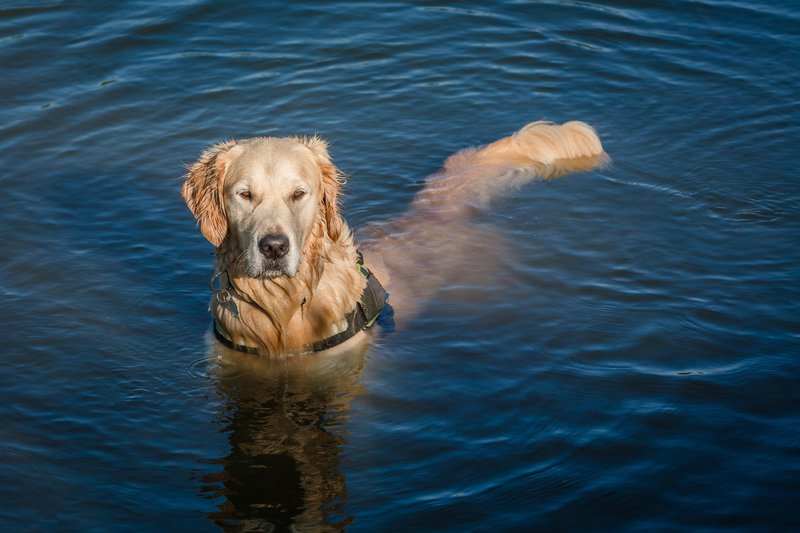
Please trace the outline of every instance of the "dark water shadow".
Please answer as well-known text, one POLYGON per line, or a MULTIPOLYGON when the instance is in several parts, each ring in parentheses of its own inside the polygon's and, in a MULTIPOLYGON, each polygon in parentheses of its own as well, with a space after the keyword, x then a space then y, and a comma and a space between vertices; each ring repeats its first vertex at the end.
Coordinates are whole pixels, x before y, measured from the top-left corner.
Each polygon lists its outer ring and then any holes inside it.
POLYGON ((272 361, 234 352, 214 343, 210 348, 219 372, 218 389, 227 401, 224 431, 228 434, 229 451, 217 461, 221 469, 202 478, 201 496, 221 502, 207 516, 224 531, 343 531, 354 519, 343 511, 347 493, 345 478, 340 469, 340 456, 346 443, 345 425, 352 401, 363 391, 358 379, 365 360, 366 344, 351 351, 330 356, 304 356, 286 360, 272 361))

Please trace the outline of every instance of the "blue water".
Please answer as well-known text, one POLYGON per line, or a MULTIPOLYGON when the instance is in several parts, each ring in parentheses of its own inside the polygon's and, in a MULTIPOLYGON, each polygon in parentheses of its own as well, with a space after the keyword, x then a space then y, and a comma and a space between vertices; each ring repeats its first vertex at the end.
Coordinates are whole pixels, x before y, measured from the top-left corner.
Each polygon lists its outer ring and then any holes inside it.
POLYGON ((0 378, 0 528, 4 531, 788 531, 800 529, 800 210, 800 68, 800 8, 795 1, 510 1, 451 6, 430 2, 12 2, 0 6, 0 229, 0 311, 3 371, 0 378), (594 124, 615 164, 600 171, 527 186, 478 217, 475 224, 494 235, 503 253, 468 258, 408 328, 382 334, 367 352, 342 358, 222 366, 208 334, 207 287, 214 257, 178 194, 183 168, 213 141, 257 135, 319 134, 330 141, 334 160, 350 176, 343 210, 355 229, 401 214, 428 174, 457 149, 497 139, 534 119, 581 120, 594 124))

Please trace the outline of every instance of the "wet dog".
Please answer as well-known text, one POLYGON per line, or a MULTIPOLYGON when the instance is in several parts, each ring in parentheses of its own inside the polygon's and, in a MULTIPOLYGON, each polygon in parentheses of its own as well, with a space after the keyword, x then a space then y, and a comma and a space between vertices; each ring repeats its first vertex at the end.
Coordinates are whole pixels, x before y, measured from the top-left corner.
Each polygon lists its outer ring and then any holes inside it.
POLYGON ((476 239, 465 223, 473 212, 486 206, 495 198, 537 177, 549 179, 573 172, 592 170, 607 159, 597 134, 583 122, 570 122, 560 125, 536 121, 508 136, 485 146, 461 151, 447 159, 441 171, 429 177, 404 216, 385 224, 357 245, 339 210, 339 193, 343 183, 342 174, 332 162, 326 143, 318 137, 257 138, 219 143, 207 149, 188 170, 181 194, 197 220, 202 234, 216 247, 217 261, 215 277, 218 281, 211 307, 218 339, 233 348, 276 356, 346 348, 365 341, 364 333, 371 325, 384 296, 377 279, 384 285, 398 321, 412 315, 443 279, 438 273, 448 272, 449 261, 474 245, 476 239))

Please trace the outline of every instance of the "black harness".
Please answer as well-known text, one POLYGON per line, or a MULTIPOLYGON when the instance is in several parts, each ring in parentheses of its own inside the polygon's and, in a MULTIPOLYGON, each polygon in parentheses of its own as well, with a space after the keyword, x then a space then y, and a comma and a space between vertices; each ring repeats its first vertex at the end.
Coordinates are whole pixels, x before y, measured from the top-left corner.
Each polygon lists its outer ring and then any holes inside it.
MULTIPOLYGON (((357 267, 361 275, 365 277, 367 284, 355 308, 345 316, 347 323, 346 329, 325 339, 304 346, 296 355, 320 352, 338 346, 353 337, 361 331, 371 328, 376 321, 386 302, 387 293, 376 277, 364 266, 362 254, 358 251, 357 267)), ((254 354, 262 354, 258 348, 237 344, 226 338, 218 329, 216 321, 214 319, 213 330, 216 338, 225 346, 237 351, 254 354)), ((221 286, 220 291, 215 291, 215 298, 232 312, 234 316, 238 316, 238 309, 230 294, 232 287, 223 289, 221 286), (225 294, 221 299, 220 294, 225 294)), ((212 280, 212 286, 214 279, 221 274, 216 274, 212 280)))

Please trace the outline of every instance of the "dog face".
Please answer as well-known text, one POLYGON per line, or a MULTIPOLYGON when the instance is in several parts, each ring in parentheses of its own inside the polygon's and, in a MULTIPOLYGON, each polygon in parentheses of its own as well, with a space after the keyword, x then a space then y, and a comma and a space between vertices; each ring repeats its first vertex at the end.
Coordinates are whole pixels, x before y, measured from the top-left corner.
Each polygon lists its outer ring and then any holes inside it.
POLYGON ((218 247, 225 243, 235 259, 233 265, 227 265, 253 278, 272 278, 280 276, 293 276, 297 273, 306 250, 314 239, 338 240, 342 225, 337 204, 341 175, 330 160, 325 142, 317 138, 269 138, 261 137, 238 142, 219 143, 206 150, 196 162, 190 166, 182 191, 182 196, 197 219, 202 233, 213 244, 218 247))
POLYGON ((321 175, 312 152, 304 145, 287 140, 257 139, 236 145, 228 154, 232 159, 227 166, 223 194, 223 198, 229 230, 242 253, 243 270, 251 277, 275 277, 283 275, 294 276, 299 268, 302 249, 313 227, 321 190, 321 175))

